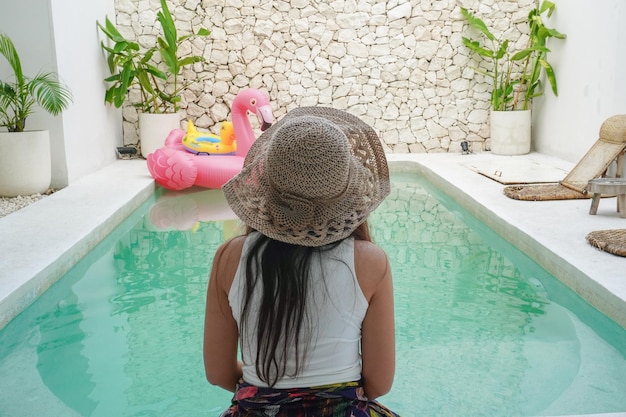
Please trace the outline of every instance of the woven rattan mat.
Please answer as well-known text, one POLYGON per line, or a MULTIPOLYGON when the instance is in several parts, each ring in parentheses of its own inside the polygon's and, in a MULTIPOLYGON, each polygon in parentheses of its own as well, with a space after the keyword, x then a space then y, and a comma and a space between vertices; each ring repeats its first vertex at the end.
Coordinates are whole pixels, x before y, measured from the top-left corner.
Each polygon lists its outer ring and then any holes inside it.
POLYGON ((587 241, 593 246, 598 248, 606 252, 619 256, 626 257, 626 229, 613 229, 609 230, 591 231, 586 237, 587 241))
POLYGON ((508 186, 503 189, 504 193, 507 197, 518 200, 533 201, 566 200, 575 199, 587 199, 593 196, 592 195, 579 192, 558 184, 533 184, 531 185, 526 185, 508 186))

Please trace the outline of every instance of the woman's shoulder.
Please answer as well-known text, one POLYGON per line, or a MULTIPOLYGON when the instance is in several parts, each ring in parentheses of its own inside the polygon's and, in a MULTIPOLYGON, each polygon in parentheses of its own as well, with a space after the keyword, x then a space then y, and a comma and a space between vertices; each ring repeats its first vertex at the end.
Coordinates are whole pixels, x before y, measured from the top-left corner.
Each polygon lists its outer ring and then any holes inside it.
POLYGON ((213 262, 214 263, 213 268, 216 273, 217 278, 224 289, 229 289, 231 285, 238 267, 244 244, 246 240, 246 236, 242 235, 230 239, 220 245, 215 254, 213 262))
POLYGON ((379 246, 372 242, 361 240, 355 240, 354 245, 354 251, 355 271, 357 278, 365 296, 369 300, 381 282, 390 276, 389 264, 387 256, 383 249, 379 246))
POLYGON ((239 258, 243 247, 246 240, 247 235, 240 235, 229 239, 223 243, 219 246, 216 253, 216 257, 221 256, 230 258, 231 256, 235 256, 239 258))
POLYGON ((381 247, 370 241, 363 240, 359 240, 355 239, 354 241, 355 261, 359 260, 362 261, 371 261, 375 263, 383 262, 383 266, 387 261, 387 256, 385 252, 381 247))

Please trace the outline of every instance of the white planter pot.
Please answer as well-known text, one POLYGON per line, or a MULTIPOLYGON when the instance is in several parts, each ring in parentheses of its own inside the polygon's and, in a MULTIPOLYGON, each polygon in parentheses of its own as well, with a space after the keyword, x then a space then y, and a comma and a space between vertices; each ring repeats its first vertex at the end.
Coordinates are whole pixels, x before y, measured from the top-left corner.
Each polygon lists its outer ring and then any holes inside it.
POLYGON ((50 187, 51 179, 51 157, 49 131, 12 132, 0 132, 0 196, 11 197, 45 192, 50 187))
POLYGON ((521 155, 529 153, 531 148, 531 110, 501 111, 495 111, 491 110, 490 120, 491 142, 491 150, 493 154, 502 155, 521 155))
POLYGON ((139 113, 139 133, 141 148, 141 153, 144 158, 157 149, 163 147, 167 137, 172 130, 181 127, 179 113, 165 113, 163 114, 139 113))

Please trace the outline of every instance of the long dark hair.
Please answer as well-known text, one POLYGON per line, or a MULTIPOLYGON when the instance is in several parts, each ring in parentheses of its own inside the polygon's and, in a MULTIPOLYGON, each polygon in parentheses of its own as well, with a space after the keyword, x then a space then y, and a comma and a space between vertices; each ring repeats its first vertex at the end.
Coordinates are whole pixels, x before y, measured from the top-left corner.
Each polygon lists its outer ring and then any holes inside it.
MULTIPOLYGON (((245 327, 251 326, 255 329, 257 351, 255 360, 256 372, 259 378, 272 387, 287 373, 287 359, 292 349, 296 359, 293 377, 299 374, 307 355, 306 348, 307 344, 300 341, 310 341, 312 329, 307 321, 307 309, 309 269, 312 257, 336 246, 341 242, 319 247, 311 247, 299 246, 281 242, 262 235, 251 247, 246 260, 246 271, 241 320, 241 334, 246 335, 245 327), (258 317, 253 317, 249 314, 252 297, 255 291, 261 291, 261 296, 258 317), (262 279, 258 280, 259 272, 262 279), (256 289, 257 284, 262 289, 256 289)), ((357 240, 372 241, 367 220, 350 235, 357 240)), ((242 340, 242 344, 253 342, 242 340)), ((248 227, 247 233, 254 231, 248 227)))

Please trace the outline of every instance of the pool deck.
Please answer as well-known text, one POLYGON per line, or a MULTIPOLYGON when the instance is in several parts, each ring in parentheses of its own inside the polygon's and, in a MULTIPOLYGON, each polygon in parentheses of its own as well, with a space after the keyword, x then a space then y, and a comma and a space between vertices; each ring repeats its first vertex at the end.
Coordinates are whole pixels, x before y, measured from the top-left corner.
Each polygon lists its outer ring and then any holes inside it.
MULTIPOLYGON (((487 152, 467 155, 438 153, 430 154, 388 154, 390 165, 416 169, 449 194, 473 215, 490 226, 605 314, 626 328, 626 258, 602 252, 588 244, 584 236, 594 230, 626 228, 626 221, 616 213, 616 198, 603 198, 596 215, 588 215, 591 199, 559 201, 521 201, 510 199, 503 194, 504 185, 476 172, 474 166, 529 166, 534 172, 517 172, 517 175, 536 175, 537 167, 548 175, 559 175, 559 169, 568 171, 574 164, 538 154, 511 157, 493 155, 487 152)), ((0 301, 0 329, 30 304, 137 207, 154 192, 155 186, 143 160, 120 160, 33 204, 0 219, 0 301)))

